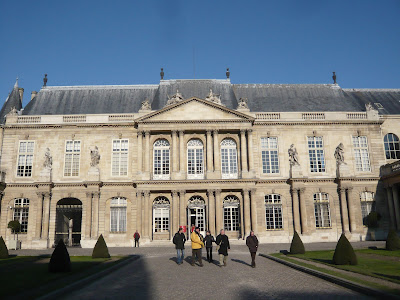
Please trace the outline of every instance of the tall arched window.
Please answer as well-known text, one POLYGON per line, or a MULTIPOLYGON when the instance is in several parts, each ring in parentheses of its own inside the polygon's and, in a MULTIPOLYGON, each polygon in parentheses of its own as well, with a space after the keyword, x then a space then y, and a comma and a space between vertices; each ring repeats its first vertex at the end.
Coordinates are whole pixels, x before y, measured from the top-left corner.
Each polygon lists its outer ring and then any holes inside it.
POLYGON ((240 221, 239 204, 239 200, 236 196, 230 195, 225 197, 223 204, 224 210, 224 229, 227 231, 238 231, 240 228, 240 221))
POLYGON ((317 193, 315 194, 314 195, 314 203, 315 215, 316 227, 319 228, 324 228, 331 227, 330 215, 329 196, 327 193, 317 193))
POLYGON ((361 192, 360 197, 361 204, 361 208, 363 223, 366 227, 368 224, 368 220, 367 218, 368 216, 371 212, 376 210, 375 200, 374 198, 374 194, 373 192, 363 191, 365 192, 361 192))
POLYGON ((155 141, 154 146, 153 173, 153 179, 170 179, 170 145, 168 141, 164 139, 160 139, 155 141))
POLYGON ((170 207, 170 203, 167 197, 159 196, 154 200, 153 205, 153 231, 154 233, 158 233, 169 232, 169 223, 170 207))
POLYGON ((20 232, 25 233, 28 231, 28 227, 29 207, 29 199, 25 198, 18 198, 14 200, 14 211, 13 220, 19 221, 21 225, 20 232))
POLYGON ((110 208, 110 232, 126 232, 127 214, 127 202, 126 198, 119 197, 115 197, 111 199, 110 208))
POLYGON ((399 139, 397 135, 392 133, 389 133, 385 135, 384 140, 385 151, 386 155, 386 159, 400 159, 400 143, 399 139))
POLYGON ((281 196, 278 194, 270 194, 265 196, 266 220, 266 230, 282 229, 283 227, 282 212, 282 207, 281 196))
POLYGON ((204 155, 203 144, 201 140, 199 139, 193 139, 188 142, 187 147, 187 165, 188 179, 203 179, 204 177, 204 155))
POLYGON ((236 142, 232 139, 228 138, 221 141, 221 160, 222 174, 222 178, 238 178, 237 154, 237 151, 236 142))
POLYGON ((195 195, 190 198, 188 202, 188 220, 190 224, 188 225, 192 226, 193 225, 200 228, 200 232, 203 234, 206 229, 205 226, 205 213, 206 209, 204 200, 201 196, 195 195))

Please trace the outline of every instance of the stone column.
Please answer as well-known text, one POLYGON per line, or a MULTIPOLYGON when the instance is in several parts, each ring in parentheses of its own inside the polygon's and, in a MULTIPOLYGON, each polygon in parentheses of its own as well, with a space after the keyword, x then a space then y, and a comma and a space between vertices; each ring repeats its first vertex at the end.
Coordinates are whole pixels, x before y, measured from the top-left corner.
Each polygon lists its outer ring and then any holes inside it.
POLYGON ((212 141, 211 130, 207 130, 206 134, 207 152, 206 156, 207 162, 207 173, 211 172, 213 171, 213 167, 212 165, 213 161, 212 146, 212 141))
POLYGON ((93 234, 92 229, 92 207, 93 193, 91 192, 86 192, 86 204, 85 202, 86 208, 86 219, 85 224, 86 230, 86 234, 85 238, 88 239, 92 238, 93 234))
MULTIPOLYGON (((179 205, 180 209, 179 214, 179 226, 188 226, 186 218, 186 213, 185 196, 185 192, 184 190, 180 190, 179 193, 179 205)), ((188 231, 188 228, 187 229, 188 231)))
POLYGON ((347 189, 348 208, 348 209, 350 221, 350 230, 352 233, 356 231, 357 230, 356 219, 356 215, 355 211, 356 211, 354 200, 355 202, 353 188, 351 187, 347 189))
POLYGON ((250 234, 251 226, 250 207, 249 192, 249 190, 248 189, 244 189, 243 192, 244 210, 244 214, 245 236, 246 236, 250 234))
POLYGON ((307 214, 306 207, 306 199, 304 195, 305 190, 306 189, 302 188, 298 191, 300 191, 300 215, 302 231, 302 234, 304 234, 308 233, 307 214))
POLYGON ((242 196, 239 200, 239 204, 240 222, 240 231, 239 229, 240 238, 245 239, 244 230, 245 226, 244 215, 244 203, 243 198, 242 196))
POLYGON ((137 200, 136 207, 136 231, 137 229, 140 235, 144 235, 142 231, 143 230, 142 223, 142 211, 143 195, 142 191, 138 191, 136 194, 136 202, 137 200))
POLYGON ((145 172, 149 174, 150 170, 150 131, 145 131, 145 149, 146 147, 145 154, 145 166, 144 168, 145 172))
POLYGON ((184 131, 179 131, 179 142, 180 148, 179 152, 180 156, 180 173, 183 175, 185 172, 185 165, 184 156, 185 158, 184 151, 184 131))
POLYGON ((257 212, 256 195, 256 189, 252 189, 250 190, 251 200, 251 224, 252 229, 256 234, 257 228, 257 212))
POLYGON ((43 215, 43 192, 37 192, 37 203, 38 203, 37 207, 36 224, 36 228, 35 237, 39 239, 43 238, 42 237, 42 233, 43 215))
POLYGON ((219 232, 222 228, 223 230, 223 222, 222 217, 223 212, 222 207, 223 209, 223 204, 221 200, 221 190, 217 189, 219 190, 215 190, 215 206, 216 224, 216 234, 219 234, 219 232))
POLYGON ((400 211, 399 194, 399 189, 397 185, 393 185, 392 187, 393 199, 395 211, 396 220, 397 230, 400 230, 400 211))
POLYGON ((178 172, 178 151, 177 136, 177 132, 178 131, 174 130, 172 132, 172 155, 173 153, 172 162, 172 170, 174 173, 178 172))
POLYGON ((41 238, 43 239, 47 239, 49 238, 50 214, 50 209, 51 193, 47 192, 45 193, 43 193, 43 213, 41 238))
POLYGON ((99 208, 100 196, 100 192, 96 191, 98 192, 93 192, 92 212, 92 231, 91 237, 95 239, 97 239, 99 236, 99 208))
MULTIPOLYGON (((56 219, 56 207, 57 201, 51 201, 54 199, 50 199, 49 208, 49 222, 47 222, 48 226, 48 231, 47 231, 49 243, 48 242, 48 247, 51 247, 54 243, 55 239, 56 219)), ((46 235, 45 229, 44 227, 43 233, 44 231, 44 235, 46 235)))
POLYGON ((349 222, 348 215, 349 217, 347 206, 346 193, 346 189, 344 188, 339 188, 340 196, 341 213, 342 217, 342 232, 347 233, 349 232, 349 222))
POLYGON ((216 172, 220 172, 221 169, 220 158, 219 144, 218 137, 218 130, 213 130, 214 150, 214 171, 216 172))
POLYGON ((300 217, 299 208, 299 202, 298 189, 291 189, 293 202, 293 217, 294 229, 297 233, 301 233, 300 217))
POLYGON ((246 134, 246 130, 240 130, 240 134, 241 138, 240 137, 241 153, 241 171, 244 172, 248 172, 247 163, 247 149, 246 134))
POLYGON ((209 230, 210 230, 212 235, 216 236, 215 221, 216 214, 215 211, 215 203, 214 190, 208 190, 207 192, 208 196, 208 200, 209 204, 208 208, 209 212, 209 230))
POLYGON ((148 191, 144 191, 144 200, 143 204, 144 208, 144 217, 143 221, 144 235, 150 239, 151 239, 152 233, 152 222, 151 218, 152 216, 150 198, 150 192, 148 191))
POLYGON ((393 196, 391 187, 388 186, 386 189, 387 195, 388 205, 390 217, 390 229, 395 228, 396 228, 395 222, 396 224, 395 218, 393 202, 393 196))
POLYGON ((142 173, 143 169, 143 141, 143 133, 142 131, 138 131, 137 136, 138 144, 137 153, 137 162, 138 166, 137 167, 138 173, 142 173))
POLYGON ((248 153, 249 167, 248 165, 249 172, 254 170, 253 152, 253 141, 252 130, 250 129, 251 130, 247 130, 248 136, 248 153))
POLYGON ((170 230, 170 232, 174 233, 174 232, 178 231, 179 225, 179 203, 178 192, 176 191, 172 191, 172 227, 170 230))

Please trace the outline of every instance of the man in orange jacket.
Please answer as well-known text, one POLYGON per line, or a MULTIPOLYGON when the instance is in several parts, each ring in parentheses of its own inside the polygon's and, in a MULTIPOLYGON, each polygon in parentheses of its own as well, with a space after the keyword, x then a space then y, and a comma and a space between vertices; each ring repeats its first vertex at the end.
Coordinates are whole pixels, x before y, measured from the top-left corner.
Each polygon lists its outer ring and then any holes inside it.
POLYGON ((194 266, 195 264, 195 258, 196 256, 199 261, 199 266, 202 267, 203 267, 202 260, 202 251, 201 251, 204 246, 203 239, 201 235, 200 236, 200 231, 199 227, 195 227, 195 230, 191 233, 192 253, 192 260, 191 265, 194 266))

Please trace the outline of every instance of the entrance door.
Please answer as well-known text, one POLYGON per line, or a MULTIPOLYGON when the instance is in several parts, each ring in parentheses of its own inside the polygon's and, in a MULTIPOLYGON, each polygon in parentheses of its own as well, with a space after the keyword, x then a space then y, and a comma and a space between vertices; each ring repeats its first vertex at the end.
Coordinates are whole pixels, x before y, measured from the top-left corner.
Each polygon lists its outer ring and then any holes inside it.
POLYGON ((75 198, 66 198, 59 200, 56 206, 56 227, 55 244, 61 239, 63 240, 66 246, 80 246, 81 234, 82 212, 82 202, 75 198))
POLYGON ((200 228, 200 232, 203 236, 204 238, 205 234, 205 211, 204 207, 189 207, 188 210, 188 226, 190 234, 192 226, 198 227, 200 228))

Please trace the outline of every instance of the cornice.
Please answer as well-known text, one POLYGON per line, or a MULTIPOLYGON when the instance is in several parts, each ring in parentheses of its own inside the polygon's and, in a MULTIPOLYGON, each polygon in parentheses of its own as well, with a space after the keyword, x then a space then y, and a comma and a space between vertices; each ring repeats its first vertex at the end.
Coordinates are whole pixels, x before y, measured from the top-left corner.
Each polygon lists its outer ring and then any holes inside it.
POLYGON ((258 120, 254 121, 254 125, 265 125, 269 126, 284 125, 294 126, 301 125, 309 126, 322 125, 380 125, 384 122, 382 120, 374 121, 358 121, 354 122, 350 121, 316 121, 308 120, 295 122, 291 121, 286 121, 288 122, 282 121, 278 122, 274 121, 269 122, 263 121, 256 121, 258 120))
POLYGON ((214 180, 159 180, 139 181, 135 181, 133 182, 137 185, 160 185, 177 184, 175 185, 182 184, 186 185, 193 184, 213 184, 211 183, 227 184, 232 183, 230 184, 247 183, 254 183, 254 184, 258 181, 255 179, 234 179, 230 180, 216 179, 214 180))

